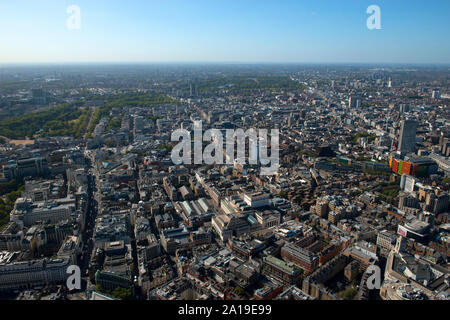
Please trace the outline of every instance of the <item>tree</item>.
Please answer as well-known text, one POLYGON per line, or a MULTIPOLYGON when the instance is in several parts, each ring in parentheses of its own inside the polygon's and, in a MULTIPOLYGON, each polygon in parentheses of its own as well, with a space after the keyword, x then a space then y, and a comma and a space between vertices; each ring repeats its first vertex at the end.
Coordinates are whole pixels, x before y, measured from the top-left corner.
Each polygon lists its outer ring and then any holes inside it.
POLYGON ((288 199, 287 198, 287 193, 284 191, 280 191, 278 195, 282 198, 288 199))
POLYGON ((242 296, 244 293, 244 289, 239 286, 237 286, 236 288, 235 286, 234 292, 239 295, 242 296))
POLYGON ((21 195, 21 194, 24 189, 24 185, 20 185, 16 191, 13 191, 6 194, 5 199, 5 200, 1 199, 0 204, 0 229, 6 225, 9 221, 10 213, 13 210, 15 202, 21 195))
POLYGON ((48 110, 32 112, 27 114, 6 119, 0 122, 0 134, 9 138, 20 138, 31 137, 37 134, 44 136, 71 136, 76 138, 80 138, 84 129, 87 125, 89 118, 89 108, 80 108, 77 103, 71 104, 65 104, 48 109, 48 110))
POLYGON ((348 287, 350 288, 346 288, 341 294, 344 300, 353 300, 354 298, 357 294, 357 290, 354 288, 352 287, 348 287))
POLYGON ((95 289, 96 287, 96 291, 103 293, 104 293, 106 292, 103 287, 99 284, 96 284, 95 289))
POLYGON ((112 291, 112 296, 113 296, 118 299, 123 300, 131 300, 132 298, 132 293, 130 289, 122 288, 123 287, 118 287, 112 291))

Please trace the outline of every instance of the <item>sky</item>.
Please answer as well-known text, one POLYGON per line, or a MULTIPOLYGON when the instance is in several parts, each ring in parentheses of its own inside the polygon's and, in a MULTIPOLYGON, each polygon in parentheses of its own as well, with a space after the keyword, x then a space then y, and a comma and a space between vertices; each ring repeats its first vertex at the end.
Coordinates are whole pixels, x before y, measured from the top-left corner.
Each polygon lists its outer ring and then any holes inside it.
POLYGON ((209 0, 1 0, 0 5, 0 63, 20 63, 137 62, 179 62, 272 63, 423 63, 450 64, 450 1, 444 0, 209 0), (369 30, 366 22, 370 15, 366 11, 370 5, 379 5, 381 29, 369 30), (66 24, 71 15, 66 11, 71 4, 80 7, 80 29, 69 29, 66 24))

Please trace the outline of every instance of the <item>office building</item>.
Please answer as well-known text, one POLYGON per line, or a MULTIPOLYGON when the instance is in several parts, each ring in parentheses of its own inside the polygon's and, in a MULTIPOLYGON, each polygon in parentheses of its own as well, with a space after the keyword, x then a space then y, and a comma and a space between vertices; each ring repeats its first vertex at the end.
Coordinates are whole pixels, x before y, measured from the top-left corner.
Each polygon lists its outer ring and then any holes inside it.
POLYGON ((401 123, 401 127, 398 144, 398 151, 407 153, 414 152, 415 148, 416 138, 416 133, 418 125, 417 121, 413 120, 403 120, 401 123))
POLYGON ((0 291, 8 291, 18 289, 29 289, 54 284, 64 284, 68 276, 67 269, 71 264, 70 259, 66 258, 64 259, 59 259, 49 260, 45 259, 33 261, 20 262, 0 265, 0 291))
POLYGON ((290 243, 287 243, 281 250, 281 257, 289 261, 294 263, 303 269, 307 272, 311 272, 317 268, 319 264, 319 260, 318 256, 309 251, 305 249, 290 243))
POLYGON ((300 279, 302 273, 300 269, 296 267, 293 263, 288 263, 270 255, 263 258, 263 274, 274 278, 279 281, 283 282, 285 284, 296 284, 300 279))

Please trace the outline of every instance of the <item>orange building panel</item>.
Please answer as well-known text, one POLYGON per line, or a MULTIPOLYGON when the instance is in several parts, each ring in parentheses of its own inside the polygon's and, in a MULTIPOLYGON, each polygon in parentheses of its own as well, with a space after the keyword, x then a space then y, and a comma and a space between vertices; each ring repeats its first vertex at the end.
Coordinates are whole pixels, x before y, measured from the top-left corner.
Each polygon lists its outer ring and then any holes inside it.
POLYGON ((411 169, 412 165, 411 162, 406 162, 406 161, 403 163, 402 174, 409 174, 411 173, 411 169))

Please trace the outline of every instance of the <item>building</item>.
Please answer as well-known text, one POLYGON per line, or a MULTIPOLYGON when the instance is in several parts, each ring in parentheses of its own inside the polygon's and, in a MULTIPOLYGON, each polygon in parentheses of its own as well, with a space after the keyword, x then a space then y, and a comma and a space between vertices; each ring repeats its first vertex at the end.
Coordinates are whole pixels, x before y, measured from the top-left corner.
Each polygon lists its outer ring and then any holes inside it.
POLYGON ((318 299, 323 300, 339 300, 340 298, 326 287, 323 284, 334 277, 345 268, 349 261, 349 259, 344 254, 340 254, 319 268, 307 277, 304 280, 302 284, 302 291, 311 296, 318 299))
MULTIPOLYGON (((390 157, 390 161, 389 165, 393 173, 401 175, 406 174, 415 177, 427 177, 433 174, 437 173, 438 167, 436 162, 430 158, 416 158, 404 157, 397 153, 392 153, 390 157)), ((406 181, 405 186, 406 188, 406 181)))
POLYGON ((309 300, 314 300, 314 298, 307 294, 299 288, 295 286, 290 286, 279 295, 276 299, 277 300, 302 300, 300 301, 309 300))
POLYGON ((358 275, 359 273, 359 263, 355 260, 350 263, 344 268, 344 275, 346 279, 350 282, 354 281, 358 275))
POLYGON ((420 242, 422 242, 426 240, 430 230, 431 226, 430 224, 420 220, 414 217, 409 217, 404 225, 398 225, 398 234, 408 238, 412 238, 420 242))
POLYGON ((48 164, 46 159, 41 157, 36 157, 32 158, 22 159, 15 162, 11 161, 8 165, 3 165, 3 174, 5 178, 9 180, 14 179, 19 177, 36 176, 41 176, 46 175, 49 171, 48 164))
POLYGON ((328 203, 326 200, 322 199, 318 199, 316 203, 315 210, 316 215, 322 218, 324 218, 328 217, 329 211, 328 203))
POLYGON ((114 241, 118 241, 123 240, 127 244, 131 242, 130 233, 129 220, 127 214, 113 214, 111 215, 103 215, 99 218, 96 219, 94 234, 93 236, 96 246, 103 249, 109 242, 114 241))
POLYGON ((348 248, 343 252, 343 255, 350 257, 357 261, 362 265, 366 267, 373 264, 377 264, 378 262, 378 257, 376 253, 376 246, 369 244, 373 247, 368 247, 362 244, 358 244, 348 248))
POLYGON ((248 242, 246 241, 241 241, 229 239, 228 242, 228 247, 238 256, 245 259, 249 259, 252 256, 266 248, 266 243, 256 239, 253 240, 248 242))
POLYGON ((361 101, 360 97, 354 96, 350 96, 348 102, 349 102, 348 107, 351 108, 359 108, 361 105, 361 101))
POLYGON ((49 260, 45 259, 7 264, 0 265, 0 291, 7 291, 19 289, 27 289, 41 287, 53 284, 64 284, 68 276, 67 269, 71 264, 70 260, 66 258, 64 259, 57 259, 49 260))
POLYGON ((252 194, 247 193, 243 193, 242 195, 242 199, 244 200, 246 204, 252 208, 257 208, 267 206, 269 206, 270 202, 270 194, 269 194, 258 192, 254 193, 250 193, 252 194))
POLYGON ((397 150, 401 152, 409 153, 415 151, 416 135, 417 128, 418 126, 418 122, 414 120, 402 120, 401 124, 401 128, 399 138, 398 146, 397 150))
POLYGON ((256 290, 254 295, 254 299, 257 300, 272 300, 278 296, 283 290, 284 287, 282 283, 279 282, 274 280, 263 284, 265 285, 261 288, 256 290))
POLYGON ((22 241, 24 238, 24 232, 21 227, 17 224, 12 222, 6 225, 0 232, 0 251, 7 251, 11 252, 18 251, 22 250, 22 241))
POLYGON ((277 280, 282 282, 282 283, 290 285, 298 283, 301 278, 302 273, 300 269, 296 267, 293 263, 289 263, 279 259, 270 255, 263 258, 263 274, 269 276, 273 277, 277 280))
POLYGON ((264 228, 270 228, 275 226, 279 226, 279 225, 281 221, 281 215, 277 212, 267 210, 265 211, 259 211, 255 213, 255 216, 259 224, 264 228))
POLYGON ((101 286, 103 289, 107 290, 112 291, 119 287, 127 289, 132 289, 133 285, 132 281, 131 276, 126 276, 122 275, 109 271, 102 271, 98 270, 95 275, 95 280, 96 284, 101 286))
POLYGON ((70 259, 69 260, 72 265, 73 264, 77 264, 77 255, 82 252, 81 251, 81 238, 76 236, 70 236, 65 239, 65 240, 62 245, 57 254, 58 258, 70 259))
POLYGON ((392 233, 386 230, 382 230, 384 231, 379 232, 377 236, 377 246, 381 248, 382 249, 389 251, 395 248, 396 238, 395 234, 392 233))
POLYGON ((56 201, 48 202, 32 202, 28 199, 20 198, 16 201, 14 210, 11 213, 11 221, 18 223, 23 223, 24 226, 29 227, 39 222, 49 223, 54 224, 70 218, 76 211, 76 207, 74 203, 65 203, 56 201))
POLYGON ((410 193, 414 191, 416 180, 414 177, 407 174, 402 174, 400 185, 401 190, 403 190, 410 193))
POLYGON ((303 269, 307 272, 311 272, 317 268, 319 264, 319 257, 313 253, 305 249, 290 243, 286 243, 281 250, 281 257, 289 261, 294 263, 303 269))
POLYGON ((32 89, 31 91, 32 99, 32 103, 36 105, 45 105, 47 102, 47 96, 46 92, 42 89, 38 88, 40 89, 32 89))
POLYGON ((440 91, 439 89, 433 89, 432 94, 432 99, 440 99, 441 96, 440 91))
POLYGON ((225 242, 234 235, 238 236, 243 233, 249 231, 249 225, 244 218, 237 217, 234 215, 220 215, 212 218, 212 225, 214 229, 217 233, 222 241, 225 242))

